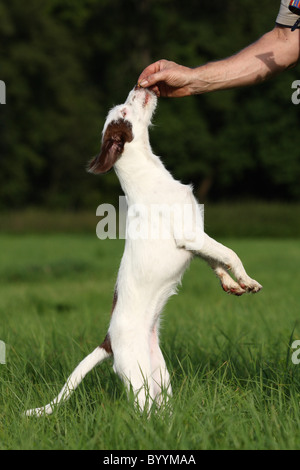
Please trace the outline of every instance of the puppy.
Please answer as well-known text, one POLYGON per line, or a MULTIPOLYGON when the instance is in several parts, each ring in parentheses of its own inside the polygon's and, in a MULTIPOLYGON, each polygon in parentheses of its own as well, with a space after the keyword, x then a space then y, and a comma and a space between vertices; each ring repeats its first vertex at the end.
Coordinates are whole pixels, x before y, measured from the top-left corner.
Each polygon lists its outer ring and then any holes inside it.
POLYGON ((76 367, 57 397, 45 407, 27 410, 26 414, 39 416, 52 413, 55 405, 67 399, 89 371, 104 360, 112 356, 114 363, 113 368, 125 384, 128 392, 132 391, 137 409, 149 411, 154 402, 158 408, 172 393, 169 374, 159 344, 159 318, 168 298, 175 293, 185 271, 194 256, 202 257, 214 270, 226 292, 237 295, 247 292, 256 293, 263 287, 248 276, 238 256, 230 249, 217 242, 204 233, 202 211, 193 194, 191 186, 184 185, 174 179, 158 157, 153 154, 149 141, 148 127, 157 104, 157 97, 148 90, 137 87, 130 92, 125 103, 115 107, 109 112, 104 126, 101 151, 89 166, 89 172, 100 175, 114 168, 127 199, 128 209, 126 243, 116 282, 110 324, 104 341, 76 367), (236 280, 231 277, 228 271, 232 272, 236 280))

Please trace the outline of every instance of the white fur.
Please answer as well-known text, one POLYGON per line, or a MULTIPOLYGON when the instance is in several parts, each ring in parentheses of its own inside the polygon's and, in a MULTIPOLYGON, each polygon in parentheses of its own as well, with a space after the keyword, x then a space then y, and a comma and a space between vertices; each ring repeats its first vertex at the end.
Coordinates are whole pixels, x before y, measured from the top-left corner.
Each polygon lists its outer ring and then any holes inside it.
MULTIPOLYGON (((146 90, 137 88, 131 91, 125 103, 114 108, 109 113, 103 131, 103 137, 111 123, 125 120, 132 124, 133 140, 125 143, 122 154, 113 166, 126 196, 131 216, 130 220, 142 226, 153 223, 146 210, 146 214, 138 208, 149 208, 154 204, 176 205, 180 207, 190 205, 197 216, 192 225, 194 236, 187 236, 174 225, 174 218, 168 228, 168 237, 136 239, 128 234, 116 284, 117 300, 112 316, 108 332, 114 361, 114 370, 121 378, 128 389, 133 391, 136 403, 141 410, 150 408, 153 402, 160 405, 164 398, 171 395, 170 377, 159 344, 159 320, 160 314, 170 295, 174 294, 186 269, 195 254, 207 261, 221 281, 223 289, 229 293, 240 295, 246 292, 258 292, 262 287, 247 275, 239 258, 235 253, 203 233, 203 223, 201 209, 193 195, 192 188, 176 181, 166 169, 159 158, 153 154, 149 141, 148 130, 157 100, 155 95, 146 90), (229 275, 228 270, 232 271, 236 281, 229 275)), ((57 398, 45 407, 28 410, 26 415, 39 415, 52 413, 54 405, 68 398, 70 394, 93 367, 112 354, 99 347, 78 365, 67 381, 57 398)))

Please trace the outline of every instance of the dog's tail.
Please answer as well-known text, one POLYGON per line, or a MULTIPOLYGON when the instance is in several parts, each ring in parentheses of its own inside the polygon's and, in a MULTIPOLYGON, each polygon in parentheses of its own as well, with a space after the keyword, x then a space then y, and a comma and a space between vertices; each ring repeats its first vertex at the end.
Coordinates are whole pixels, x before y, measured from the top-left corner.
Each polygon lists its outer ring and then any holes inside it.
POLYGON ((82 381, 88 372, 89 372, 97 365, 112 355, 112 351, 110 346, 110 342, 108 337, 106 337, 105 341, 90 354, 83 359, 78 365, 69 377, 66 382, 59 394, 55 399, 45 406, 40 408, 30 409, 25 412, 25 415, 30 416, 41 416, 47 414, 52 414, 54 407, 60 403, 60 402, 68 400, 72 393, 82 381))

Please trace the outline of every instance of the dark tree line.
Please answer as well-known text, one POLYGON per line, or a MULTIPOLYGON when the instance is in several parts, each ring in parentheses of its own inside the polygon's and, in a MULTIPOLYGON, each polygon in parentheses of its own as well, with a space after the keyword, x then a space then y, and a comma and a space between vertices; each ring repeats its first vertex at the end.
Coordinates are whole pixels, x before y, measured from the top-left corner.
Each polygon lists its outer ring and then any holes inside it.
MULTIPOLYGON (((144 67, 154 60, 164 57, 192 67, 225 57, 246 46, 273 27, 280 2, 272 0, 237 2, 233 0, 222 1, 178 0, 46 0, 8 1, 0 0, 0 79, 6 83, 6 104, 0 107, 0 206, 2 210, 33 205, 77 209, 94 205, 119 193, 118 182, 113 173, 103 177, 90 176, 85 170, 88 160, 99 151, 102 124, 109 108, 125 99, 144 67)), ((167 166, 179 180, 192 182, 200 199, 227 200, 233 198, 256 198, 290 200, 300 200, 300 163, 298 143, 299 108, 291 103, 292 82, 300 78, 299 66, 261 85, 174 100, 160 100, 151 136, 153 150, 163 158, 167 166)))

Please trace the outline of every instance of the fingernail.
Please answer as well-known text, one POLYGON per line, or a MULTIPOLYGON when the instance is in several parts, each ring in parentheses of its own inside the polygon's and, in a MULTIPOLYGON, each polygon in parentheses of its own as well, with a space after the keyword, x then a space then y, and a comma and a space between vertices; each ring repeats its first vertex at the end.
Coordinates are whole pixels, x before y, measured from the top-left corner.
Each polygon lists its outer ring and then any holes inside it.
POLYGON ((145 80, 141 80, 143 81, 139 82, 139 86, 144 87, 145 87, 149 84, 147 80, 143 79, 145 80))

